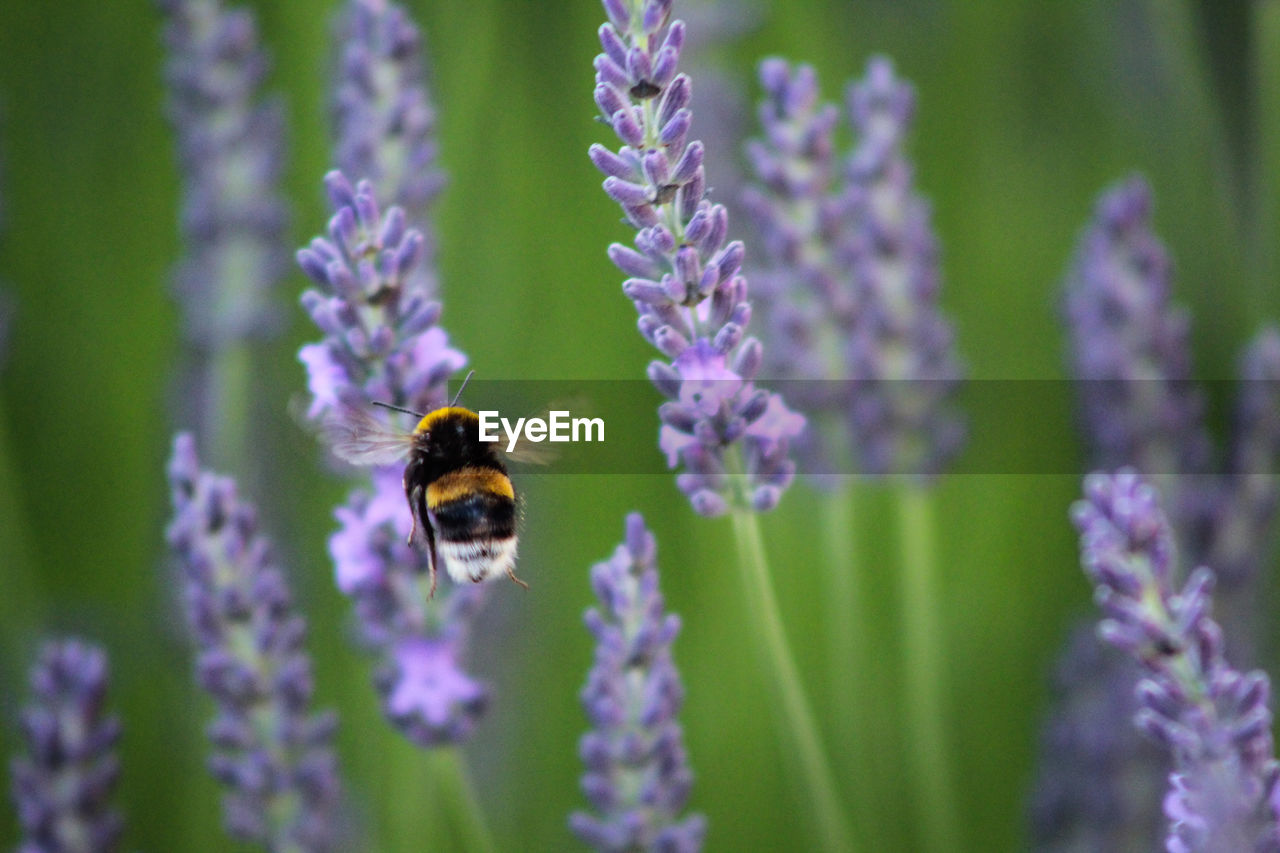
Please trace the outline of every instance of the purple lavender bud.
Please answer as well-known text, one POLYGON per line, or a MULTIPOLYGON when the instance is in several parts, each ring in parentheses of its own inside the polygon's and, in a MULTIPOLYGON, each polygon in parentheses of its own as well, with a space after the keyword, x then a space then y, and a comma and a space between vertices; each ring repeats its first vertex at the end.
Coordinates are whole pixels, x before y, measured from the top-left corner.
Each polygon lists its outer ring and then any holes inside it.
POLYGON ((1169 748, 1174 764, 1164 810, 1170 824, 1165 848, 1171 851, 1280 850, 1276 808, 1280 803, 1279 773, 1270 732, 1269 685, 1262 672, 1243 674, 1231 668, 1224 657, 1221 628, 1208 616, 1214 575, 1207 567, 1196 570, 1179 592, 1172 577, 1173 535, 1154 490, 1131 469, 1123 469, 1114 475, 1092 474, 1085 480, 1085 499, 1074 506, 1071 513, 1081 536, 1081 562, 1107 615, 1100 635, 1137 660, 1149 682, 1139 691, 1141 706, 1134 722, 1169 748))
MULTIPOLYGON (((735 374, 726 364, 756 365, 758 343, 740 360, 750 310, 744 277, 739 274, 745 250, 739 242, 722 249, 729 228, 725 208, 705 200, 704 145, 686 141, 692 120, 690 78, 677 72, 678 55, 686 36, 682 22, 669 23, 670 0, 649 0, 631 12, 608 0, 603 4, 611 22, 600 27, 601 54, 596 59, 596 102, 624 146, 615 153, 595 144, 588 154, 605 175, 604 188, 637 230, 634 252, 616 244, 609 249, 611 260, 629 277, 623 292, 637 305, 640 333, 672 362, 670 369, 648 371, 661 392, 684 403, 694 386, 716 398, 717 406, 697 406, 699 421, 682 429, 664 422, 658 439, 671 467, 686 466, 677 481, 700 513, 714 515, 734 507, 754 511, 774 505, 783 486, 758 480, 756 472, 775 469, 788 454, 788 444, 804 430, 804 419, 798 415, 767 420, 768 427, 748 429, 727 416, 754 395, 754 375, 735 374), (699 470, 724 471, 727 453, 743 476, 708 479, 699 470), (701 457, 714 456, 714 466, 701 457)), ((776 405, 786 411, 781 398, 774 394, 776 405)))
POLYGON ((357 180, 369 180, 381 200, 403 208, 408 223, 425 237, 424 262, 414 274, 416 286, 433 296, 437 289, 434 279, 434 243, 430 211, 446 180, 437 165, 438 148, 435 136, 436 114, 428 93, 422 59, 423 49, 420 32, 400 5, 386 0, 348 0, 340 17, 336 41, 339 46, 333 112, 337 169, 357 180))
POLYGON ((159 0, 166 22, 168 112, 177 136, 183 183, 181 227, 186 256, 175 275, 186 334, 192 344, 207 351, 275 329, 280 316, 272 292, 289 269, 284 240, 288 216, 281 189, 284 120, 280 101, 261 97, 260 91, 267 69, 250 11, 226 8, 219 0, 159 0))
POLYGON ((625 540, 610 559, 592 567, 591 581, 601 607, 588 609, 584 618, 597 642, 595 660, 582 693, 582 703, 593 728, 581 739, 580 752, 586 768, 581 787, 598 814, 575 812, 570 818, 571 829, 586 843, 600 851, 661 850, 694 852, 701 849, 707 821, 701 814, 679 819, 693 783, 677 718, 683 699, 683 688, 670 651, 679 629, 678 618, 665 612, 659 585, 655 542, 638 512, 627 516, 625 540))
POLYGON ((331 744, 336 719, 332 713, 309 713, 313 690, 310 661, 304 649, 305 629, 303 618, 295 613, 283 571, 272 562, 268 545, 259 532, 255 509, 239 498, 234 481, 200 469, 192 436, 178 434, 168 468, 174 514, 166 536, 180 563, 188 624, 197 649, 196 670, 200 682, 218 704, 218 715, 208 729, 215 748, 209 767, 228 788, 224 798, 224 818, 229 833, 239 840, 255 842, 274 850, 320 851, 334 849, 333 812, 339 798, 337 767, 331 744))
POLYGON ((120 722, 104 710, 109 668, 103 650, 77 639, 46 642, 30 674, 32 701, 21 714, 20 727, 27 751, 12 761, 12 794, 23 835, 19 853, 107 853, 117 850, 123 825, 120 816, 109 806, 120 770, 114 749, 120 734, 120 722))
POLYGON ((307 366, 312 399, 307 415, 314 419, 336 411, 344 404, 363 405, 375 399, 419 411, 429 411, 446 401, 445 379, 466 364, 465 356, 449 346, 447 336, 435 323, 439 308, 417 284, 412 272, 421 261, 420 232, 413 228, 388 227, 388 223, 404 215, 395 206, 379 217, 371 185, 363 180, 353 188, 341 172, 332 172, 325 178, 336 209, 330 224, 330 239, 318 238, 299 253, 299 265, 329 293, 312 290, 303 295, 303 302, 327 333, 323 341, 303 347, 298 357, 307 366), (315 307, 322 305, 326 322, 321 322, 315 307))
POLYGON ((928 205, 914 190, 910 165, 902 148, 913 115, 914 95, 910 85, 898 79, 888 58, 876 57, 869 62, 865 78, 849 88, 850 119, 861 138, 848 163, 847 174, 855 231, 849 252, 859 313, 848 342, 849 376, 856 388, 851 408, 854 442, 866 471, 872 474, 900 473, 927 476, 937 473, 961 447, 964 428, 950 401, 962 375, 949 324, 938 309, 939 257, 928 205))
MULTIPOLYGON (((1108 468, 1130 464, 1148 476, 1204 473, 1209 457, 1209 443, 1203 423, 1203 402, 1192 382, 1187 314, 1170 304, 1171 264, 1167 253, 1151 230, 1151 193, 1145 182, 1136 175, 1107 190, 1099 199, 1093 221, 1080 240, 1065 286, 1065 305, 1071 333, 1073 373, 1080 389, 1081 414, 1093 466, 1108 468)), ((1171 495, 1176 519, 1183 518, 1180 495, 1171 495)))

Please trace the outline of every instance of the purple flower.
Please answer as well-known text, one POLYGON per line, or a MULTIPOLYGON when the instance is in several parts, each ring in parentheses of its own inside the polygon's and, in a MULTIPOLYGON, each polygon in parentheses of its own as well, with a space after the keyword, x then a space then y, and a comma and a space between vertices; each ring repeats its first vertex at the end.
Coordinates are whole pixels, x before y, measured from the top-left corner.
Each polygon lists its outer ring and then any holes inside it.
POLYGON ((338 169, 355 180, 369 180, 380 199, 403 208, 408 222, 422 234, 424 262, 413 268, 414 283, 430 296, 437 292, 434 276, 434 242, 431 227, 431 208, 445 183, 444 175, 437 166, 436 115, 427 90, 422 62, 423 47, 420 32, 400 5, 386 0, 348 0, 341 14, 337 32, 338 56, 333 113, 336 140, 335 155, 338 169))
POLYGON ((284 123, 280 101, 263 99, 259 91, 267 70, 250 10, 225 8, 219 0, 159 0, 166 18, 165 41, 170 55, 165 74, 169 89, 169 115, 176 132, 183 182, 181 225, 186 254, 176 276, 187 336, 194 346, 208 351, 273 329, 279 318, 272 291, 289 269, 286 247, 287 210, 280 190, 284 123))
POLYGON ((294 611, 283 572, 273 563, 252 506, 239 499, 233 480, 201 470, 191 435, 178 434, 168 469, 174 512, 167 539, 180 561, 188 623, 197 648, 196 677, 215 700, 219 712, 207 730, 215 748, 210 764, 212 774, 227 787, 223 813, 228 832, 238 840, 258 842, 273 850, 326 851, 334 848, 333 814, 339 795, 336 761, 331 744, 336 722, 335 715, 309 713, 313 690, 311 663, 304 649, 305 623, 294 611))
POLYGON ((590 577, 601 607, 588 609, 584 618, 597 643, 595 660, 582 693, 583 706, 593 727, 580 741, 580 753, 586 768, 581 787, 600 816, 577 812, 570 819, 572 830, 586 843, 601 851, 659 850, 694 851, 701 849, 706 823, 702 815, 678 818, 689 796, 692 779, 676 717, 683 702, 684 691, 671 656, 671 645, 679 630, 679 618, 664 611, 655 557, 657 545, 639 513, 627 516, 625 541, 609 560, 593 566, 590 577))
POLYGON ((12 761, 12 792, 23 836, 17 853, 106 853, 117 850, 122 827, 121 817, 109 806, 120 771, 114 750, 120 734, 120 723, 104 709, 108 677, 107 657, 101 649, 73 638, 45 643, 31 672, 32 703, 21 713, 20 726, 27 752, 12 761))
MULTIPOLYGON (((809 65, 789 66, 783 59, 771 58, 759 64, 759 79, 765 94, 758 111, 763 138, 748 142, 747 154, 758 182, 744 190, 743 201, 755 222, 768 271, 760 289, 771 348, 764 368, 768 375, 805 380, 843 379, 846 366, 838 354, 856 315, 853 291, 842 250, 847 256, 852 211, 848 192, 838 174, 833 136, 841 115, 835 105, 820 101, 816 71, 809 65)), ((796 383, 809 391, 804 401, 810 412, 839 403, 839 396, 824 399, 820 382, 796 383)))
MULTIPOLYGON (((1148 476, 1205 473, 1211 450, 1203 422, 1203 400, 1191 380, 1188 314, 1170 305, 1171 261, 1150 227, 1151 197, 1147 184, 1136 175, 1107 190, 1098 201, 1094 219, 1081 238, 1065 287, 1065 302, 1071 337, 1073 375, 1080 390, 1081 416, 1093 466, 1107 468, 1130 464, 1148 476)), ((1182 496, 1170 495, 1176 522, 1183 517, 1182 496)))
POLYGON ((1133 723, 1169 750, 1175 763, 1163 809, 1169 821, 1167 851, 1280 850, 1276 805, 1280 803, 1280 766, 1276 764, 1270 731, 1269 680, 1261 671, 1242 673, 1230 667, 1224 656, 1221 628, 1209 616, 1214 575, 1208 568, 1197 568, 1179 591, 1174 581, 1174 537, 1154 490, 1130 468, 1112 475, 1092 474, 1085 480, 1085 498, 1072 508, 1073 519, 1081 534, 1081 565, 1095 586, 1095 598, 1104 615, 1098 635, 1134 658, 1146 674, 1136 687, 1140 706, 1133 723))
MULTIPOLYGON (((363 181, 353 189, 341 172, 331 172, 325 180, 336 211, 329 224, 329 239, 318 238, 298 253, 299 264, 321 288, 305 292, 302 302, 326 338, 302 348, 299 359, 307 366, 312 397, 308 413, 311 418, 342 417, 343 406, 366 407, 376 400, 418 411, 430 411, 447 403, 446 380, 466 363, 465 355, 449 346, 447 335, 437 324, 441 306, 431 300, 413 271, 423 263, 420 232, 406 226, 404 211, 395 206, 380 214, 370 182, 363 181)), ((356 488, 335 514, 340 526, 329 541, 338 588, 353 599, 362 640, 382 658, 375 680, 387 718, 412 742, 423 747, 462 742, 472 733, 488 703, 488 688, 468 676, 461 666, 470 625, 486 597, 485 587, 448 585, 431 597, 428 555, 407 542, 413 521, 403 491, 401 467, 375 468, 368 488, 356 488)))
POLYGON ((954 349, 953 331, 938 309, 939 279, 938 247, 932 228, 930 206, 914 191, 912 169, 902 150, 916 106, 913 88, 896 76, 890 60, 878 56, 869 61, 865 77, 848 89, 849 114, 859 141, 848 161, 846 171, 855 231, 848 250, 848 263, 853 272, 856 318, 847 342, 848 375, 854 384, 851 407, 854 445, 868 474, 937 474, 962 445, 963 423, 950 404, 963 371, 954 349))
POLYGON ((660 407, 660 442, 672 463, 686 465, 676 482, 700 514, 717 516, 733 506, 763 511, 773 507, 795 473, 787 448, 803 426, 803 419, 773 421, 788 431, 749 430, 770 405, 783 406, 781 398, 753 386, 764 356, 759 341, 744 336, 752 314, 745 279, 740 273, 745 250, 741 241, 727 242, 728 216, 724 206, 710 203, 705 197, 704 145, 689 141, 691 86, 688 76, 676 72, 686 29, 681 21, 670 22, 671 0, 647 0, 633 9, 617 0, 604 0, 609 20, 599 31, 603 52, 596 57, 596 104, 623 144, 616 152, 599 144, 590 147, 590 159, 607 176, 602 186, 637 231, 633 248, 615 243, 609 247, 610 258, 628 277, 622 288, 638 309, 640 333, 667 358, 650 364, 649 377, 669 401, 660 407), (691 407, 687 382, 696 383, 701 401, 691 407), (723 382, 725 387, 711 392, 708 382, 723 382))

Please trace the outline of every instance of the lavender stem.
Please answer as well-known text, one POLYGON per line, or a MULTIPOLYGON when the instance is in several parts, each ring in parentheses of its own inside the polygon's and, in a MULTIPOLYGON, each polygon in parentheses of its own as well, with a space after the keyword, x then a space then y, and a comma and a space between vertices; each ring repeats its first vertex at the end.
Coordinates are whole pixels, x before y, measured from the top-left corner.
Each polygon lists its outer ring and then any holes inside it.
POLYGON ((935 534, 933 492, 907 481, 897 488, 895 498, 900 538, 899 551, 902 561, 899 572, 902 618, 902 671, 906 683, 904 707, 908 729, 909 763, 919 797, 917 812, 926 850, 939 851, 958 849, 958 824, 950 779, 950 760, 944 725, 946 719, 944 675, 935 534))
POLYGON ((428 754, 432 775, 437 787, 437 794, 446 804, 447 811, 454 817, 456 832, 461 841, 461 849, 475 853, 494 853, 497 849, 480 806, 465 763, 456 747, 431 750, 428 754))
POLYGON ((773 588, 757 515, 749 510, 735 510, 732 514, 735 543, 750 606, 760 630, 753 632, 759 639, 758 650, 771 673, 785 720, 784 732, 789 735, 810 795, 807 800, 811 805, 822 849, 830 851, 851 851, 855 849, 849 824, 840 804, 832 772, 811 705, 804 691, 785 632, 779 608, 773 588))
POLYGON ((855 514, 852 477, 844 477, 838 487, 824 494, 822 499, 824 552, 822 561, 826 569, 829 588, 826 598, 829 681, 832 688, 832 711, 839 727, 837 741, 847 744, 857 742, 859 726, 856 721, 858 711, 857 690, 863 680, 858 651, 865 620, 863 612, 863 591, 858 577, 853 525, 855 514))

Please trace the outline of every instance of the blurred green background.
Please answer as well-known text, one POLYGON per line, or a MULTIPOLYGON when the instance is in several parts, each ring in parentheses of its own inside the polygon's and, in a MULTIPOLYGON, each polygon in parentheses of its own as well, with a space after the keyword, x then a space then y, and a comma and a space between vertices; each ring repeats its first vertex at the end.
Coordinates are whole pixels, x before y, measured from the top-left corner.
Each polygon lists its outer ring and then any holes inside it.
MULTIPOLYGON (((178 173, 164 112, 159 17, 145 2, 12 0, 0 24, 0 280, 16 307, 0 391, 0 755, 12 756, 27 664, 41 635, 71 631, 105 644, 113 661, 112 703, 124 720, 122 797, 129 850, 231 850, 221 829, 217 789, 204 771, 202 728, 211 709, 190 683, 191 664, 170 584, 162 533, 169 505, 162 467, 184 402, 175 398, 172 369, 182 348, 168 277, 177 257, 178 173)), ((974 378, 1061 379, 1064 347, 1056 306, 1059 280, 1098 191, 1135 168, 1156 190, 1156 226, 1177 260, 1176 298, 1193 312, 1196 374, 1230 378, 1237 349, 1264 318, 1280 315, 1275 258, 1275 192, 1280 163, 1280 5, 1239 0, 991 0, 750 3, 738 34, 690 53, 689 70, 711 69, 755 103, 754 62, 769 53, 814 63, 833 100, 873 53, 888 53, 919 91, 913 154, 944 251, 944 302, 974 378)), ((696 780, 691 806, 709 816, 709 850, 806 849, 803 792, 785 772, 770 691, 757 664, 727 521, 695 518, 668 476, 539 475, 520 480, 528 501, 520 567, 533 590, 497 589, 475 633, 473 669, 494 684, 494 708, 464 752, 499 849, 571 849, 565 815, 582 805, 576 744, 585 724, 577 699, 592 653, 579 614, 591 600, 586 570, 616 546, 627 510, 642 509, 657 536, 667 602, 685 621, 675 652, 689 694, 683 720, 696 780)), ((637 379, 650 358, 604 247, 630 237, 585 155, 590 142, 611 140, 591 103, 598 3, 407 2, 426 35, 448 184, 437 217, 445 325, 483 379, 637 379)), ((1049 667, 1072 619, 1090 606, 1065 512, 1080 483, 1074 475, 965 474, 941 482, 938 512, 947 655, 945 697, 966 850, 1009 850, 1025 846, 1024 815, 1049 667)), ((309 619, 320 704, 341 711, 340 754, 350 798, 370 851, 450 850, 457 840, 423 759, 380 720, 367 659, 350 645, 349 605, 333 586, 325 542, 344 486, 321 471, 314 443, 286 413, 305 381, 295 349, 317 335, 295 301, 305 282, 295 273, 284 285, 285 333, 255 353, 265 405, 255 415, 255 439, 275 460, 254 493, 309 619)), ((887 849, 913 849, 911 795, 902 769, 895 567, 889 500, 876 485, 859 486, 852 532, 872 599, 873 665, 857 686, 862 716, 881 720, 853 746, 828 702, 839 663, 824 659, 824 582, 815 527, 821 496, 799 483, 763 524, 787 625, 860 835, 871 818, 887 849)), ((327 98, 332 2, 258 2, 255 7, 289 116, 288 186, 296 245, 321 229, 327 215, 319 179, 330 166, 327 98)), ((1037 457, 1074 472, 1081 454, 1065 408, 983 423, 984 441, 1023 452, 1028 432, 1038 437, 1037 457)), ((676 2, 676 13, 707 25, 735 13, 735 3, 676 2)), ((0 846, 17 838, 12 809, 0 807, 0 846)), ((726 186, 738 162, 709 166, 726 186)), ((694 116, 707 106, 694 77, 694 116)))

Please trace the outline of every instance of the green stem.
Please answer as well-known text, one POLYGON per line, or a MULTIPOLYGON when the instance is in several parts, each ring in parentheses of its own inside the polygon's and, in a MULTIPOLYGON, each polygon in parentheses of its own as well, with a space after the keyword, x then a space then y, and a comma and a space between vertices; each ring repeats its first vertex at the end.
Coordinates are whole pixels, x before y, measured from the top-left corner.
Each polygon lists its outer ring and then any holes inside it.
POLYGON ((206 453, 212 467, 225 471, 244 472, 251 468, 246 457, 250 424, 252 351, 249 344, 243 340, 227 343, 214 354, 207 368, 208 386, 206 403, 211 424, 206 453))
POLYGON ((445 826, 438 782, 427 754, 398 740, 384 754, 381 778, 381 833, 386 849, 401 850, 448 849, 451 839, 445 826))
POLYGON ((809 792, 808 801, 812 806, 823 849, 830 851, 849 851, 853 849, 851 832, 838 800, 834 780, 811 707, 803 690, 793 656, 786 638, 768 567, 756 513, 738 508, 731 514, 740 565, 744 574, 744 584, 759 630, 750 632, 761 639, 758 649, 771 672, 774 687, 778 693, 785 723, 784 730, 794 741, 793 746, 809 792))
POLYGON ((846 478, 838 488, 825 495, 822 503, 823 517, 824 567, 827 574, 827 607, 828 674, 834 718, 837 722, 837 739, 844 747, 852 744, 860 727, 856 718, 858 708, 857 695, 859 687, 864 681, 859 651, 865 647, 860 636, 865 626, 863 591, 859 589, 852 524, 854 515, 852 478, 846 478))
POLYGON ((456 831, 462 842, 462 849, 474 853, 494 853, 496 847, 477 799, 464 763, 458 749, 454 748, 439 748, 429 751, 431 766, 442 798, 453 817, 456 831))
POLYGON ((958 825, 950 782, 950 763, 945 735, 943 645, 934 536, 932 494, 917 483, 904 483, 896 492, 902 563, 900 573, 903 622, 902 670, 905 681, 905 712, 908 729, 908 759, 917 792, 917 810, 925 842, 923 849, 936 852, 956 849, 959 845, 958 825))
POLYGON ((831 715, 834 725, 834 754, 845 756, 838 771, 850 788, 851 812, 871 848, 884 849, 876 819, 888 805, 875 799, 884 790, 879 781, 885 778, 882 738, 890 725, 890 711, 883 703, 859 701, 876 681, 869 651, 873 648, 867 594, 857 557, 857 537, 854 525, 859 516, 855 494, 855 477, 845 477, 839 486, 823 497, 823 562, 826 575, 827 680, 830 688, 831 715))

